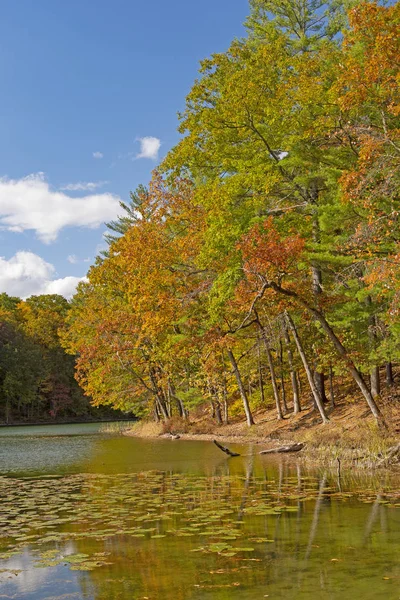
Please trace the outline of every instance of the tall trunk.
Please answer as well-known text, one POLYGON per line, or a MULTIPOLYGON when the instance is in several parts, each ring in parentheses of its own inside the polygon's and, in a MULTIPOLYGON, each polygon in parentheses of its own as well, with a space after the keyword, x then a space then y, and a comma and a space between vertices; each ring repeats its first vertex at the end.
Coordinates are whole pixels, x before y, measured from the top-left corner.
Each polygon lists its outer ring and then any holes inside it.
POLYGON ((154 419, 156 423, 160 422, 160 415, 158 409, 157 403, 155 399, 154 404, 154 410, 153 408, 154 415, 154 419))
POLYGON ((221 408, 218 396, 216 392, 215 387, 211 383, 209 379, 207 384, 210 397, 210 402, 212 410, 212 417, 216 420, 219 425, 222 425, 221 408))
POLYGON ((182 400, 180 399, 182 398, 179 398, 177 399, 180 407, 181 415, 186 421, 188 415, 186 409, 182 400))
POLYGON ((387 362, 385 366, 386 372, 386 383, 387 387, 392 387, 394 384, 393 371, 392 364, 391 362, 387 362))
POLYGON ((302 394, 302 383, 299 371, 296 372, 297 376, 297 382, 299 391, 299 395, 301 398, 302 394))
POLYGON ((329 370, 329 376, 330 392, 330 396, 331 408, 334 408, 335 406, 334 390, 333 379, 333 370, 332 365, 330 365, 329 370))
POLYGON ((289 412, 288 407, 286 400, 286 392, 284 376, 282 369, 280 372, 281 388, 281 393, 282 403, 283 409, 286 415, 289 412))
POLYGON ((165 403, 166 401, 167 410, 169 415, 172 416, 172 411, 171 394, 171 390, 169 386, 168 387, 165 396, 165 403))
POLYGON ((228 395, 227 390, 225 373, 224 372, 222 388, 223 406, 223 421, 226 426, 229 422, 228 401, 228 395))
POLYGON ((229 423, 229 409, 228 404, 227 397, 224 393, 223 406, 223 421, 224 425, 228 425, 229 423))
POLYGON ((248 426, 254 425, 254 422, 247 396, 240 373, 237 362, 231 349, 228 349, 227 352, 229 358, 235 375, 238 387, 240 393, 244 408, 247 422, 248 426))
POLYGON ((283 350, 282 341, 280 338, 279 343, 279 356, 280 372, 281 388, 281 392, 282 404, 285 414, 289 413, 288 412, 288 408, 286 400, 286 394, 284 376, 283 350))
POLYGON ((166 393, 161 389, 160 392, 161 397, 163 398, 164 404, 165 405, 168 417, 169 419, 172 415, 172 408, 170 399, 166 393))
MULTIPOLYGON (((374 364, 371 369, 370 374, 370 380, 371 394, 373 398, 378 398, 380 395, 380 381, 379 366, 376 364, 374 364)), ((374 351, 376 347, 378 342, 378 338, 376 332, 377 320, 375 315, 371 314, 369 318, 369 323, 368 334, 370 345, 370 350, 374 351)), ((371 309, 373 303, 370 295, 368 295, 365 300, 367 306, 371 309)))
POLYGON ((261 358, 260 347, 260 340, 258 340, 257 348, 258 352, 258 371, 259 383, 260 399, 263 406, 265 403, 265 399, 264 386, 262 370, 261 358))
POLYGON ((175 387, 169 382, 169 392, 171 397, 175 400, 178 410, 178 415, 184 419, 188 418, 187 417, 187 415, 185 407, 183 402, 182 399, 177 396, 176 393, 175 387))
POLYGON ((324 373, 320 371, 314 370, 314 381, 317 388, 322 401, 325 405, 328 401, 326 396, 325 385, 325 375, 324 373))
POLYGON ((296 372, 293 366, 293 356, 292 351, 290 345, 290 340, 287 328, 286 320, 284 320, 283 325, 283 330, 290 372, 291 383, 292 387, 293 395, 293 410, 294 414, 298 414, 301 410, 300 400, 299 395, 299 389, 296 372))
POLYGON ((283 415, 281 406, 280 401, 278 389, 272 357, 269 345, 265 330, 259 322, 259 325, 264 343, 265 348, 267 356, 269 366, 274 397, 276 405, 277 415, 278 420, 283 420, 283 415))
POLYGON ((214 419, 215 419, 215 407, 214 402, 211 398, 210 400, 211 414, 211 418, 214 419))
POLYGON ((323 423, 327 423, 329 420, 325 411, 323 402, 315 383, 312 372, 299 337, 294 323, 291 317, 286 310, 285 315, 288 325, 292 333, 295 343, 303 364, 312 393, 323 423))
POLYGON ((167 420, 169 417, 163 398, 158 395, 157 394, 156 399, 158 409, 164 420, 167 420))
MULTIPOLYGON (((322 292, 322 272, 320 266, 314 262, 311 267, 312 273, 312 289, 317 306, 322 292)), ((325 389, 325 376, 323 372, 318 370, 318 358, 315 352, 315 359, 316 367, 314 371, 314 381, 322 401, 325 404, 327 400, 325 389)), ((313 241, 316 245, 320 243, 320 229, 318 213, 315 209, 313 219, 313 241)), ((313 201, 316 203, 318 198, 318 193, 316 190, 312 190, 313 201)))
POLYGON ((350 373, 357 384, 363 395, 374 417, 378 420, 382 420, 382 416, 378 407, 372 395, 361 374, 350 357, 346 349, 340 341, 326 319, 323 313, 314 308, 308 307, 308 310, 314 314, 320 323, 326 334, 333 344, 337 352, 344 361, 350 373))
POLYGON ((162 391, 159 388, 156 376, 153 368, 150 366, 149 373, 150 378, 152 386, 157 404, 158 409, 164 420, 167 420, 169 417, 168 411, 162 391))
POLYGON ((384 425, 384 421, 378 407, 367 386, 361 374, 356 367, 346 349, 338 338, 322 312, 312 306, 303 298, 293 291, 283 288, 274 282, 270 282, 269 285, 278 292, 290 297, 294 298, 313 316, 317 319, 339 355, 343 360, 348 370, 361 391, 374 417, 384 425))
POLYGON ((380 377, 379 368, 378 366, 374 366, 371 371, 370 374, 371 394, 374 398, 378 398, 380 395, 380 377))
POLYGON ((223 421, 222 422, 221 408, 220 404, 218 400, 216 400, 215 402, 214 400, 215 411, 215 415, 218 425, 222 425, 223 421))

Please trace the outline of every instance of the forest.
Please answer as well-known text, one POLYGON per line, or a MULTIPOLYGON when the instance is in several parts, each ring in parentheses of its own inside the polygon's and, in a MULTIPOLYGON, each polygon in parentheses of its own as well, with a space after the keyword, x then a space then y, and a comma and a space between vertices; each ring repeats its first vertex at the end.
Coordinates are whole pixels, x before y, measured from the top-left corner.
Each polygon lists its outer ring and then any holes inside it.
MULTIPOLYGON (((0 423, 7 424, 40 422, 69 421, 101 420, 111 416, 112 410, 93 408, 74 378, 75 357, 68 355, 61 346, 60 335, 66 324, 66 319, 70 306, 67 300, 59 295, 32 296, 25 301, 1 292, 0 297, 0 423)), ((121 416, 115 412, 113 418, 121 416)))
POLYGON ((339 397, 361 402, 378 423, 386 424, 384 404, 398 401, 397 369, 400 357, 400 203, 399 4, 307 0, 251 0, 245 37, 233 41, 227 51, 204 59, 180 117, 180 142, 170 150, 146 187, 141 185, 121 207, 121 217, 108 224, 108 250, 98 258, 69 304, 58 297, 34 297, 23 302, 2 295, 1 368, 5 410, 34 411, 37 402, 55 412, 66 411, 73 396, 75 407, 87 407, 71 376, 76 359, 76 380, 94 407, 105 406, 161 422, 207 412, 219 425, 239 418, 253 426, 256 412, 273 408, 278 421, 300 412, 311 400, 321 422, 327 423, 339 397), (32 387, 39 388, 40 395, 31 400, 32 387))

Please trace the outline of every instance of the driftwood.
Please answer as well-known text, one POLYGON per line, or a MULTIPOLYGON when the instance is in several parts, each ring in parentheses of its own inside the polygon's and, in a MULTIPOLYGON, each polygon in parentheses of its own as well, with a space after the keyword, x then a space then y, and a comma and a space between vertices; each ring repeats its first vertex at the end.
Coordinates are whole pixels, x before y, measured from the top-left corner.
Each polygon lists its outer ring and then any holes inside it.
POLYGON ((237 457, 241 455, 238 453, 236 453, 223 446, 215 440, 213 440, 214 444, 222 451, 228 455, 232 457, 237 457))
MULTIPOLYGON (((296 443, 294 444, 280 447, 259 452, 261 455, 277 453, 288 453, 297 452, 303 449, 305 445, 304 443, 296 443)), ((232 451, 219 443, 215 440, 213 440, 214 443, 218 448, 229 456, 233 457, 237 457, 241 455, 240 454, 232 451)))
POLYGON ((297 452, 303 449, 305 445, 304 443, 297 443, 290 445, 272 449, 264 450, 259 453, 261 455, 277 453, 288 453, 297 452))
POLYGON ((391 464, 399 461, 400 457, 400 444, 397 444, 389 449, 386 455, 382 459, 378 461, 377 465, 380 466, 390 465, 391 464))

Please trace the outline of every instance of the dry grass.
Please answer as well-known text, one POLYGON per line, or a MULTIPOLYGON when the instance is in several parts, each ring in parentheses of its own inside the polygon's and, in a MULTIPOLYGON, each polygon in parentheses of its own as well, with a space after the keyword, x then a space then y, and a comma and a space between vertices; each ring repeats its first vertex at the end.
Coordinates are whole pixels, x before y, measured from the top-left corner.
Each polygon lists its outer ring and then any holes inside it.
POLYGON ((160 423, 144 421, 137 421, 134 425, 129 431, 124 434, 135 437, 148 438, 152 438, 157 437, 163 433, 162 424, 160 423))

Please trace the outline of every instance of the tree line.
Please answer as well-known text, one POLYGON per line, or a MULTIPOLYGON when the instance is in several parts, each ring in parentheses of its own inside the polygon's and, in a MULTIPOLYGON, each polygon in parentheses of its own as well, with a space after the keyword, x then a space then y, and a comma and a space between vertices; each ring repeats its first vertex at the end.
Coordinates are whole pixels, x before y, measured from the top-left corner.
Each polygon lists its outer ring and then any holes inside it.
POLYGON ((2 293, 0 297, 0 421, 6 424, 41 421, 100 419, 110 416, 110 412, 93 408, 74 378, 75 357, 68 355, 61 346, 60 335, 66 324, 66 319, 70 306, 67 300, 59 295, 47 295, 33 296, 24 301, 19 298, 2 293))
POLYGON ((399 3, 383 6, 373 2, 344 3, 338 0, 251 0, 246 37, 234 40, 228 50, 204 60, 180 118, 181 140, 167 155, 146 188, 140 185, 118 219, 109 224, 108 249, 90 270, 87 282, 80 284, 67 315, 62 344, 77 358, 77 380, 95 405, 107 405, 164 421, 174 415, 185 417, 195 406, 207 404, 219 424, 241 413, 252 426, 254 409, 274 404, 277 420, 301 411, 304 398, 311 396, 323 422, 327 422, 337 394, 353 386, 377 421, 382 421, 380 402, 382 379, 392 389, 400 351, 399 276, 400 107, 399 102, 399 3))

